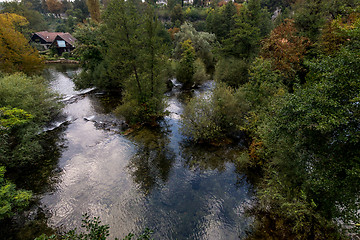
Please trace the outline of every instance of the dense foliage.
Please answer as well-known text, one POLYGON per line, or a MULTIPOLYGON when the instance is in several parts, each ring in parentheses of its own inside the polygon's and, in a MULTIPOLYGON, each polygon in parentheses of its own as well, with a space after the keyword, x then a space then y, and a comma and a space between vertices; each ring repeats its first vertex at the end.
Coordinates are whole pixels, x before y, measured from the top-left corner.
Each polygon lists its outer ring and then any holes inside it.
POLYGON ((258 204, 252 208, 258 219, 255 226, 260 230, 254 232, 253 238, 338 239, 345 235, 338 228, 346 225, 347 233, 357 232, 360 175, 358 153, 359 146, 358 131, 359 55, 359 21, 358 4, 345 2, 340 10, 327 2, 310 0, 282 5, 296 12, 292 15, 278 16, 277 25, 267 36, 268 27, 261 29, 258 21, 266 18, 265 10, 260 10, 259 1, 249 1, 241 7, 238 13, 234 11, 230 21, 222 20, 222 24, 231 23, 227 34, 216 30, 216 25, 211 25, 218 16, 226 17, 224 6, 209 14, 208 23, 222 43, 221 57, 216 66, 215 78, 218 82, 213 94, 209 96, 200 96, 190 102, 184 112, 184 133, 188 133, 192 140, 212 142, 228 136, 221 126, 231 126, 229 133, 242 128, 251 138, 247 160, 241 159, 248 167, 260 169, 264 180, 258 187, 258 204), (216 111, 219 97, 216 93, 223 85, 219 82, 224 82, 236 89, 226 94, 222 92, 221 97, 229 96, 227 103, 232 103, 234 107, 226 106, 227 112, 216 111), (231 117, 234 112, 236 120, 235 124, 231 117), (258 9, 255 14, 249 14, 253 9, 258 9), (349 5, 358 10, 350 10, 349 5), (219 118, 226 115, 230 118, 219 118), (270 224, 272 231, 268 231, 270 224), (262 11, 265 15, 259 16, 262 11))
MULTIPOLYGON (((358 231, 360 171, 359 147, 360 37, 360 5, 358 0, 287 0, 209 1, 194 1, 194 6, 185 6, 184 1, 169 0, 167 6, 157 6, 156 1, 118 0, 107 1, 89 0, 77 0, 73 2, 50 0, 43 1, 25 0, 20 3, 4 3, 0 20, 0 71, 12 73, 20 71, 30 74, 38 72, 42 67, 38 53, 30 47, 26 38, 30 30, 56 29, 60 31, 73 31, 79 42, 75 53, 80 59, 83 70, 75 81, 79 88, 94 86, 102 89, 122 91, 124 99, 115 112, 130 123, 153 123, 164 114, 165 103, 164 94, 167 77, 175 76, 183 85, 183 89, 191 89, 211 78, 215 79, 215 88, 211 94, 200 95, 191 99, 183 113, 183 131, 190 141, 217 143, 239 136, 241 131, 248 136, 248 156, 238 159, 242 164, 258 171, 263 180, 257 187, 257 202, 251 210, 257 214, 254 237, 260 239, 339 239, 358 231), (46 27, 44 19, 52 19, 46 27), (47 17, 38 12, 52 13, 47 17), (65 12, 68 18, 60 19, 65 12), (263 225, 270 225, 271 231, 263 225)), ((37 138, 42 125, 59 109, 50 99, 54 97, 45 88, 40 78, 17 74, 1 76, 0 81, 0 121, 1 127, 0 164, 10 168, 34 165, 41 159, 42 147, 37 138)), ((17 193, 13 185, 3 180, 3 167, 0 182, 10 193, 3 206, 22 207, 29 195, 24 195, 24 202, 16 203, 12 199, 17 193)), ((107 237, 108 227, 99 227, 97 220, 87 218, 84 224, 95 228, 99 238, 107 237)), ((90 235, 70 233, 76 239, 91 238, 91 230, 90 235)), ((10 216, 13 212, 7 207, 0 216, 10 216)))
POLYGON ((20 190, 16 190, 16 186, 10 182, 4 179, 5 167, 0 166, 0 220, 4 220, 2 219, 10 217, 15 213, 20 210, 27 206, 32 195, 29 191, 20 190))
POLYGON ((41 77, 27 77, 26 75, 18 73, 19 74, 7 75, 0 77, 0 96, 1 122, 2 126, 1 135, 1 147, 0 164, 9 168, 22 168, 37 165, 41 159, 43 153, 43 149, 39 139, 39 133, 46 122, 49 121, 54 114, 58 113, 59 105, 53 100, 54 96, 49 90, 41 77))
POLYGON ((17 31, 28 24, 27 20, 23 17, 16 14, 10 13, 5 13, 0 15, 0 71, 4 72, 11 73, 18 71, 24 72, 28 74, 37 73, 42 70, 43 64, 38 52, 29 45, 28 41, 21 32, 17 31))

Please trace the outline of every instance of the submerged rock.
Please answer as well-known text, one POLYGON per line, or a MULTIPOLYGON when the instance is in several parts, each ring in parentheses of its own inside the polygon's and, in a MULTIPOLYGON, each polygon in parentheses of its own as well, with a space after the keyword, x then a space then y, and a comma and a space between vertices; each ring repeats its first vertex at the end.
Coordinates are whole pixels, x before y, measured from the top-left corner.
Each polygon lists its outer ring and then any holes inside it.
POLYGON ((114 132, 121 131, 125 131, 128 127, 128 126, 124 120, 121 120, 115 117, 114 115, 110 114, 104 115, 106 114, 100 114, 98 115, 93 115, 88 117, 84 117, 84 120, 87 121, 94 122, 95 127, 98 128, 111 131, 116 131, 114 132))

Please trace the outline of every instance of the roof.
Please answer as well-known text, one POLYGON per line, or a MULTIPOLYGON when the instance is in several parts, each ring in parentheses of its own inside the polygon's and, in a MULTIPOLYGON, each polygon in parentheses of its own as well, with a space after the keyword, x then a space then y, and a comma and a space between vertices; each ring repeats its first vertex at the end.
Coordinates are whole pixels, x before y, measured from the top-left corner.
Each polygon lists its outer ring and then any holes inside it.
POLYGON ((51 43, 54 41, 57 36, 61 37, 64 40, 73 46, 74 46, 75 43, 77 39, 73 37, 70 33, 57 32, 53 32, 43 31, 41 32, 36 32, 35 34, 37 35, 46 41, 46 42, 51 43))
POLYGON ((58 34, 59 38, 60 37, 68 43, 72 45, 73 46, 74 46, 76 41, 77 41, 77 39, 73 37, 70 33, 61 33, 63 34, 58 34))
POLYGON ((53 32, 44 31, 40 32, 36 32, 35 34, 37 35, 47 42, 51 43, 55 40, 56 36, 60 34, 65 34, 62 32, 53 32))

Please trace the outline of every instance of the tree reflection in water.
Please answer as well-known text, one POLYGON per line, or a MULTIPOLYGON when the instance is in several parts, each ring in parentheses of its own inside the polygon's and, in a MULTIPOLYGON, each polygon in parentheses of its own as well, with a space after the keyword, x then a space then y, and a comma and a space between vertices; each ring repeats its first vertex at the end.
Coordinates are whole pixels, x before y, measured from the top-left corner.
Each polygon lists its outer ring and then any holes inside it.
POLYGON ((134 181, 142 192, 146 195, 150 193, 152 189, 165 183, 168 179, 171 168, 175 158, 175 154, 168 146, 169 142, 168 133, 159 129, 152 129, 145 127, 134 133, 133 139, 138 145, 138 151, 130 161, 128 166, 131 172, 134 181))

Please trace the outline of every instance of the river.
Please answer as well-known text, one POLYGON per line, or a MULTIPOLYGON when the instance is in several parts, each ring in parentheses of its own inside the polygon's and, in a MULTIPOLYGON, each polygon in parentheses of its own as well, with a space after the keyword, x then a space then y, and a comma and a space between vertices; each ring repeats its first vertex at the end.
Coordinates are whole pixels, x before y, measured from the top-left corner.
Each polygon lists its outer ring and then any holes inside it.
POLYGON ((253 196, 252 187, 245 174, 239 172, 235 164, 237 156, 245 149, 239 144, 223 147, 199 146, 189 143, 180 131, 180 119, 183 108, 189 98, 202 92, 210 92, 214 84, 211 80, 196 90, 189 93, 183 93, 176 84, 173 90, 167 93, 169 116, 160 122, 160 126, 152 128, 140 128, 125 137, 120 123, 111 113, 115 102, 114 98, 106 93, 91 89, 83 91, 75 91, 72 79, 79 68, 59 65, 49 67, 46 74, 52 89, 62 95, 62 100, 65 104, 63 111, 63 117, 53 122, 45 130, 51 131, 65 122, 62 132, 62 150, 58 161, 56 174, 53 174, 51 187, 40 195, 40 207, 48 212, 47 224, 52 227, 60 227, 66 230, 81 226, 81 215, 87 213, 93 216, 99 216, 102 222, 110 226, 110 239, 125 237, 130 231, 138 236, 146 227, 153 230, 155 239, 240 239, 245 237, 253 220, 244 213, 245 208, 251 204, 253 196))

